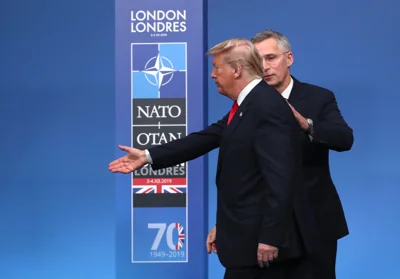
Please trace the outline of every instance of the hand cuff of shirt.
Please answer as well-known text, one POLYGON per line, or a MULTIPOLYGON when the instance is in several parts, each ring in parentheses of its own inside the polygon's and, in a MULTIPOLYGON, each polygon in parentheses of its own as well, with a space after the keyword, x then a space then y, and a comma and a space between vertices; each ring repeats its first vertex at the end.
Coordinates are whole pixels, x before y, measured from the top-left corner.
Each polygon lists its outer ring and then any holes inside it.
POLYGON ((147 163, 152 164, 153 164, 153 161, 151 156, 148 150, 146 149, 145 151, 147 163))

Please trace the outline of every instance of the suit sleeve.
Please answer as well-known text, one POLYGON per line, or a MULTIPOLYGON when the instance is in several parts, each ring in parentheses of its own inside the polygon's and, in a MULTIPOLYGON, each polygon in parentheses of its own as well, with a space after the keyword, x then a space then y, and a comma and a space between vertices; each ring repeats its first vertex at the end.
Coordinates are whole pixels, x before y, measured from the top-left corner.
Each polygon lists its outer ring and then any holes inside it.
POLYGON ((338 107, 336 99, 334 95, 331 91, 327 91, 328 95, 325 102, 323 106, 322 114, 320 118, 314 121, 314 126, 313 141, 314 143, 326 145, 329 148, 336 151, 346 151, 350 150, 354 142, 353 131, 348 125, 344 119, 338 107))
POLYGON ((159 146, 153 147, 148 150, 153 162, 152 169, 156 170, 172 166, 195 159, 219 147, 221 136, 227 124, 228 114, 222 118, 222 119, 199 132, 192 133, 185 137, 159 146))
POLYGON ((299 153, 295 143, 298 139, 298 127, 290 108, 286 105, 282 99, 265 102, 259 102, 258 111, 260 122, 254 138, 253 146, 264 181, 265 188, 264 190, 265 200, 263 204, 263 217, 261 229, 258 242, 277 247, 281 247, 285 245, 286 237, 292 223, 293 209, 293 184, 295 176, 299 153))

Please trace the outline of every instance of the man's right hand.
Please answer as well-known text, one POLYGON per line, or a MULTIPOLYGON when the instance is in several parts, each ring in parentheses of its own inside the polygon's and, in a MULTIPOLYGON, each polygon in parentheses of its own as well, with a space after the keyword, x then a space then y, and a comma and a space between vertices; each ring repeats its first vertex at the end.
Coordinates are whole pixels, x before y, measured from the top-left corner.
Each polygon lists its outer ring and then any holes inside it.
POLYGON ((206 245, 208 254, 210 254, 212 251, 217 254, 216 243, 216 226, 214 226, 210 231, 207 238, 206 245))
POLYGON ((115 160, 109 164, 109 169, 110 171, 116 173, 114 172, 124 173, 126 174, 132 172, 137 169, 141 168, 143 166, 148 163, 146 157, 146 155, 145 150, 141 150, 134 148, 126 146, 123 146, 119 145, 120 149, 127 152, 128 154, 116 160, 115 160))

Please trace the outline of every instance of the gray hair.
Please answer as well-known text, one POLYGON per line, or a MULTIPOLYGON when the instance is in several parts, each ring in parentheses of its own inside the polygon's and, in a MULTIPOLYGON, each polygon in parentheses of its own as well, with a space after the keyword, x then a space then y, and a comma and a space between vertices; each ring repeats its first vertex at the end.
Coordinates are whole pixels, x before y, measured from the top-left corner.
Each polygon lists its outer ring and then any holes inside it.
POLYGON ((277 42, 279 46, 280 49, 285 52, 291 52, 291 46, 289 41, 282 33, 272 30, 265 30, 263 31, 258 33, 250 39, 253 44, 258 43, 270 38, 274 38, 277 42))

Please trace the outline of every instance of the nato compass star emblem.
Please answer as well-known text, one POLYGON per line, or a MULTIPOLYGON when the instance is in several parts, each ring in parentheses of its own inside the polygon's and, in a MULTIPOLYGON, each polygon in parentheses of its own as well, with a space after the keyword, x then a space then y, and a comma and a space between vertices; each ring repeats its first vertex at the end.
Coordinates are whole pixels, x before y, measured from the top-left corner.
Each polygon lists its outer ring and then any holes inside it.
POLYGON ((158 89, 167 84, 172 80, 175 70, 171 61, 167 58, 159 54, 155 57, 153 57, 147 61, 143 71, 148 82, 153 85, 158 87, 158 89))

